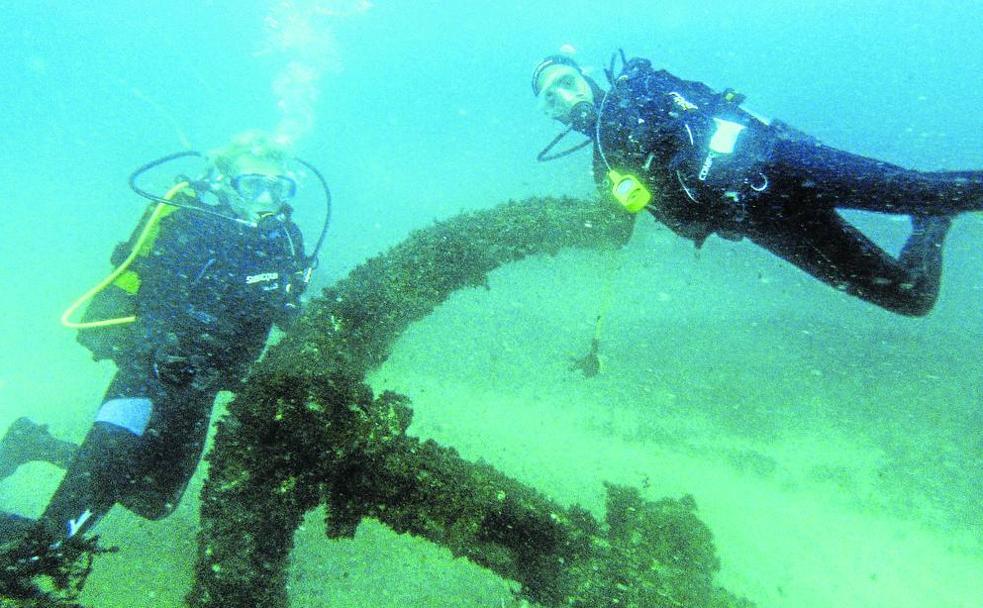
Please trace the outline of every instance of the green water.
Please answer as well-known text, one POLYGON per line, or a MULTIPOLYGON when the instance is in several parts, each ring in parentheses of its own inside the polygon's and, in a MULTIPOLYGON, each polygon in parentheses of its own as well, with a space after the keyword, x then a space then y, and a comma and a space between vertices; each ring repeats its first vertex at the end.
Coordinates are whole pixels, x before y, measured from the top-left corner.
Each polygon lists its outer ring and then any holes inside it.
MULTIPOLYGON (((125 185, 129 172, 145 161, 189 146, 206 151, 246 128, 277 129, 294 137, 297 153, 323 170, 335 194, 335 218, 311 294, 432 220, 530 195, 582 195, 592 190, 588 152, 540 165, 534 156, 558 131, 539 114, 528 88, 529 72, 539 59, 567 44, 595 75, 618 46, 688 78, 747 92, 751 108, 802 128, 832 145, 924 170, 983 167, 979 137, 980 7, 966 2, 897 3, 884 0, 663 3, 629 0, 600 7, 594 2, 458 2, 277 0, 145 3, 110 0, 96 4, 10 2, 0 12, 5 156, 0 166, 0 336, 0 429, 24 414, 50 424, 55 435, 81 440, 114 369, 93 362, 56 320, 71 300, 105 274, 112 245, 128 235, 143 206, 125 185)), ((838 293, 751 246, 711 239, 700 253, 643 217, 628 248, 615 255, 566 252, 505 267, 489 277, 489 288, 458 292, 432 316, 411 327, 370 383, 411 395, 416 413, 410 432, 457 448, 467 459, 481 458, 565 504, 579 503, 600 515, 605 480, 641 487, 646 498, 692 494, 714 535, 722 565, 718 582, 764 607, 978 608, 983 602, 983 364, 979 353, 983 337, 983 221, 971 214, 958 219, 947 242, 945 276, 938 305, 926 319, 903 319, 838 293), (588 379, 569 369, 571 359, 586 354, 605 295, 600 376, 588 379)), ((366 522, 352 541, 326 541, 314 512, 297 538, 289 584, 294 606, 468 606, 499 608, 512 602, 509 584, 434 547, 366 522)), ((178 510, 166 520, 150 523, 117 508, 98 526, 104 540, 121 551, 99 559, 82 600, 97 607, 179 607, 192 573, 201 466, 178 510)), ((1 508, 37 516, 59 481, 59 470, 34 463, 0 485, 1 508)), ((908 223, 866 218, 864 228, 896 250, 908 223)), ((320 201, 298 200, 298 219, 311 240, 320 223, 320 201)))

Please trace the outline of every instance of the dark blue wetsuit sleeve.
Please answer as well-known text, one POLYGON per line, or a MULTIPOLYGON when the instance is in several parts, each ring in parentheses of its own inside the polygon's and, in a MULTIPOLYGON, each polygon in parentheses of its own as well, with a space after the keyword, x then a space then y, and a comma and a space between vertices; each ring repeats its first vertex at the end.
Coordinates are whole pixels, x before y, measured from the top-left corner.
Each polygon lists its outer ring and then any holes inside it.
POLYGON ((214 266, 218 260, 217 246, 223 245, 216 238, 215 230, 209 230, 207 222, 199 223, 190 211, 179 210, 162 221, 160 232, 149 255, 141 261, 138 270, 141 280, 137 303, 138 310, 137 314, 147 347, 153 349, 166 345, 173 336, 191 337, 204 328, 203 321, 190 314, 193 294, 210 267, 214 266))

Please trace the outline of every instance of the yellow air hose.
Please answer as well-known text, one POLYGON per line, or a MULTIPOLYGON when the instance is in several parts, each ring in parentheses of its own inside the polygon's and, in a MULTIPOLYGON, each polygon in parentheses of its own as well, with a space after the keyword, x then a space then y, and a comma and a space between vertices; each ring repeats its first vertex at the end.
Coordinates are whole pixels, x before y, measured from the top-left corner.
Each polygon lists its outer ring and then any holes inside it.
MULTIPOLYGON (((77 310, 125 273, 134 260, 143 253, 142 249, 150 236, 156 232, 157 225, 161 218, 177 208, 163 203, 158 203, 151 214, 126 259, 114 270, 97 284, 82 295, 65 310, 60 319, 62 325, 72 329, 85 329, 106 327, 131 323, 137 319, 134 315, 96 321, 82 322, 71 321, 71 317, 77 310)), ((163 199, 170 200, 182 190, 189 185, 185 180, 172 187, 164 196, 163 199)))

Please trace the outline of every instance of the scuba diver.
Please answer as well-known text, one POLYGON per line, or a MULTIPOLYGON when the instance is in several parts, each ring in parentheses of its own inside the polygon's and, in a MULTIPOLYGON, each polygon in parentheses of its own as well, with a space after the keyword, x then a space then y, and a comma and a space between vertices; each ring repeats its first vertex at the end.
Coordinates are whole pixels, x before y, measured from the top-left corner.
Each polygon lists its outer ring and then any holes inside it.
POLYGON ((983 171, 915 171, 829 147, 780 121, 767 121, 740 107, 745 97, 730 89, 717 93, 702 83, 683 80, 638 57, 629 60, 620 52, 622 69, 615 75, 615 55, 605 72, 610 88, 605 91, 568 56, 547 56, 533 71, 532 88, 547 116, 568 126, 537 156, 540 161, 553 160, 593 143, 595 180, 601 192, 608 193, 630 213, 646 210, 658 221, 699 247, 712 233, 733 241, 746 238, 829 285, 895 313, 911 316, 926 316, 937 300, 941 279, 943 243, 955 214, 983 209, 983 171), (911 216, 912 232, 895 259, 836 213, 840 208, 911 216), (572 130, 588 136, 588 140, 555 154, 551 150, 572 130))
POLYGON ((171 155, 141 167, 129 179, 134 191, 153 201, 129 241, 119 244, 111 257, 116 270, 67 310, 62 322, 79 329, 79 341, 92 350, 94 359, 111 358, 118 367, 92 425, 80 447, 52 438, 45 429, 24 418, 15 422, 0 443, 0 472, 5 478, 24 462, 43 459, 68 469, 38 522, 5 512, 0 520, 0 582, 50 573, 59 563, 75 559, 81 538, 117 503, 148 519, 164 518, 176 508, 202 454, 214 398, 219 390, 237 390, 250 365, 261 355, 273 325, 283 326, 299 313, 300 298, 309 281, 328 227, 327 216, 312 255, 305 255, 301 231, 291 219, 291 202, 297 193, 297 174, 289 170, 292 165, 317 178, 324 193, 329 217, 331 196, 323 176, 311 164, 290 155, 270 137, 258 132, 247 132, 207 156, 207 170, 201 180, 182 178, 162 197, 140 188, 139 178, 149 170, 185 156, 203 156, 193 151, 171 155), (70 321, 73 312, 88 302, 82 322, 70 321))

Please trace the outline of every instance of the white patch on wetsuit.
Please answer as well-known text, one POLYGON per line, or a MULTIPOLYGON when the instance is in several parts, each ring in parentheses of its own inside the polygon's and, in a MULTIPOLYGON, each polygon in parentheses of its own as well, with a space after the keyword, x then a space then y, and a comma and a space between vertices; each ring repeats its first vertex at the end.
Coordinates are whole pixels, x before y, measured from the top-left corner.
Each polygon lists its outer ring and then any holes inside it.
POLYGON ((709 143, 709 149, 698 175, 699 181, 706 181, 713 163, 716 158, 733 154, 739 135, 747 128, 743 124, 719 118, 712 117, 716 127, 709 143))
POLYGON ((102 405, 96 417, 95 422, 102 422, 126 429, 138 436, 142 436, 148 425, 151 415, 153 406, 150 398, 140 397, 132 397, 130 398, 118 398, 107 401, 102 405))

